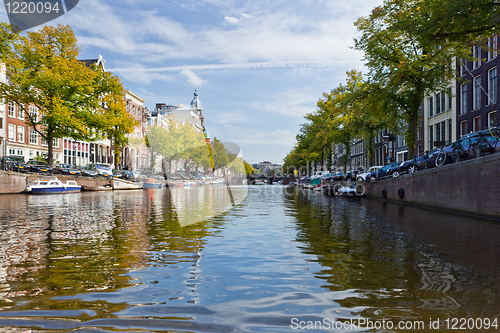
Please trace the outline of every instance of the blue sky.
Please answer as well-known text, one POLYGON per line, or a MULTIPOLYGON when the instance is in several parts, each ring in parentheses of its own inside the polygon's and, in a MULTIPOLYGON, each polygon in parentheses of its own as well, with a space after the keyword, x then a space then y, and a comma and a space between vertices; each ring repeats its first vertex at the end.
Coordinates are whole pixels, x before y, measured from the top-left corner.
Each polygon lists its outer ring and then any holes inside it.
MULTIPOLYGON (((212 137, 238 144, 246 161, 251 163, 267 160, 279 164, 293 147, 304 114, 316 111, 316 103, 321 96, 345 80, 345 72, 353 68, 362 70, 362 53, 350 49, 357 34, 353 23, 358 17, 368 15, 374 7, 381 4, 383 0, 306 0, 284 1, 183 0, 176 1, 154 0, 80 0, 77 7, 47 24, 71 24, 81 48, 80 59, 90 59, 102 55, 106 61, 106 69, 118 75, 126 88, 146 99, 145 105, 152 111, 156 103, 189 104, 196 88, 202 103, 206 128, 212 137)), ((3 22, 8 22, 5 7, 1 6, 0 13, 3 22)))

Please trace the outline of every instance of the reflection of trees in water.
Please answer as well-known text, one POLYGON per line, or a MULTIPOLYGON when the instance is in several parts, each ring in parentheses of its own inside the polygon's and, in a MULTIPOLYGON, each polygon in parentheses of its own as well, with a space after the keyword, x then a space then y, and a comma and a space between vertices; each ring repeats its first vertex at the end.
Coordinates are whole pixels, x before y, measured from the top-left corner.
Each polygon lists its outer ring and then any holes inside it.
MULTIPOLYGON (((336 301, 344 307, 353 308, 362 307, 358 314, 372 318, 396 318, 405 319, 429 317, 431 312, 437 310, 448 311, 460 307, 456 297, 450 294, 450 288, 454 287, 457 280, 444 263, 425 256, 420 252, 421 246, 399 227, 388 223, 386 211, 373 216, 366 208, 365 201, 305 195, 300 192, 286 196, 288 205, 294 213, 298 229, 297 240, 304 243, 303 252, 315 255, 322 269, 315 273, 317 277, 327 282, 324 287, 330 290, 353 290, 352 296, 336 301)), ((398 207, 393 213, 403 220, 407 215, 404 210, 398 207)))

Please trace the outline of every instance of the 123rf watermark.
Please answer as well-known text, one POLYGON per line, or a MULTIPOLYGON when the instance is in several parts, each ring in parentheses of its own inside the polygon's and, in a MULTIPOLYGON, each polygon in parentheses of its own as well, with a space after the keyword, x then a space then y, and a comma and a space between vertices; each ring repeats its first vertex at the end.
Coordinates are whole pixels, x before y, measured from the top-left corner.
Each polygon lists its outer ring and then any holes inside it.
POLYGON ((22 31, 48 22, 67 13, 78 4, 79 0, 10 0, 4 0, 6 11, 11 25, 22 31))
POLYGON ((499 326, 497 318, 490 319, 488 318, 454 318, 440 319, 418 320, 396 321, 383 319, 381 320, 373 320, 366 318, 352 319, 344 321, 340 321, 332 318, 324 318, 323 320, 313 321, 309 320, 307 321, 296 318, 292 318, 290 328, 297 330, 327 330, 331 329, 344 330, 364 330, 368 329, 385 330, 390 330, 394 329, 401 330, 436 330, 441 329, 471 331, 472 330, 497 330, 499 326))

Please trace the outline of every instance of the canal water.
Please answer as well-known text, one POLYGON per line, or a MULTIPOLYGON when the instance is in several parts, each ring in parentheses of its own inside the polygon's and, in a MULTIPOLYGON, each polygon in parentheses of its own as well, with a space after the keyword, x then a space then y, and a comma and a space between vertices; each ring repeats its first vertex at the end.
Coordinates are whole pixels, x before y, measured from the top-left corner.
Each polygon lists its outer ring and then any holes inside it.
POLYGON ((308 329, 312 332, 400 332, 412 330, 430 332, 451 331, 455 320, 456 327, 468 332, 492 332, 498 330, 500 309, 500 223, 362 198, 336 198, 274 186, 233 187, 229 192, 223 185, 142 191, 91 192, 45 196, 11 195, 0 196, 0 332, 293 332, 308 329))

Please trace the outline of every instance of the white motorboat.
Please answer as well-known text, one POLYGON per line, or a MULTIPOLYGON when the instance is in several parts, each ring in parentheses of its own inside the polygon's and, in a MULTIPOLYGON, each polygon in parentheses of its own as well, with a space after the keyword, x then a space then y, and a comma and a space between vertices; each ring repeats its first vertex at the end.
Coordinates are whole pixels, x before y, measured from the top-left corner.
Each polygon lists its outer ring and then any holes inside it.
POLYGON ((26 191, 32 194, 56 194, 65 193, 80 192, 82 187, 78 185, 76 181, 72 180, 69 180, 65 183, 63 183, 55 177, 50 178, 44 179, 36 181, 32 184, 27 186, 26 191))
POLYGON ((112 183, 113 190, 129 190, 142 189, 143 187, 143 182, 137 182, 120 179, 112 179, 111 183, 112 183))

